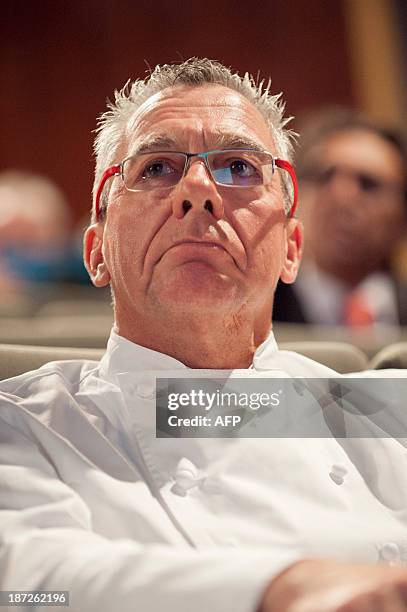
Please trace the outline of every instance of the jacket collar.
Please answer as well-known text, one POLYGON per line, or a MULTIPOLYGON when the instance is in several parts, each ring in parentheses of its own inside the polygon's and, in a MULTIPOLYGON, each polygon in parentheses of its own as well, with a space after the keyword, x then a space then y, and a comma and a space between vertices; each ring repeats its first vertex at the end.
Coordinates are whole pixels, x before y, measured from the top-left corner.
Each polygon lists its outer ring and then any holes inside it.
MULTIPOLYGON (((134 343, 119 335, 112 329, 109 338, 106 351, 100 362, 99 369, 99 374, 102 378, 107 379, 114 380, 117 374, 128 372, 175 370, 185 370, 190 369, 180 361, 168 355, 153 350, 134 343)), ((272 329, 265 341, 256 349, 253 360, 253 363, 250 369, 260 370, 275 369, 270 365, 278 351, 278 348, 272 329)))

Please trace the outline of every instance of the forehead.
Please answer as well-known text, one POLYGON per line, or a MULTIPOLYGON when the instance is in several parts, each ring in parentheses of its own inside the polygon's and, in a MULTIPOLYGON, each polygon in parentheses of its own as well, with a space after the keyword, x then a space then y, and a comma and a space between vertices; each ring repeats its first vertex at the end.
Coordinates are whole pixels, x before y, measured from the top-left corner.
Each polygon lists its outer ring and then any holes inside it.
POLYGON ((168 137, 179 145, 182 150, 191 151, 201 151, 207 149, 216 148, 224 135, 230 136, 230 140, 243 141, 252 142, 262 148, 275 152, 275 145, 269 129, 263 116, 250 101, 240 94, 220 85, 209 84, 201 86, 180 86, 166 89, 151 97, 136 110, 128 122, 126 136, 129 151, 144 139, 155 135, 168 137))
POLYGON ((394 179, 400 179, 404 172, 402 159, 395 147, 378 135, 367 130, 357 129, 333 134, 322 144, 320 152, 327 163, 345 163, 359 170, 374 173, 378 175, 394 179))

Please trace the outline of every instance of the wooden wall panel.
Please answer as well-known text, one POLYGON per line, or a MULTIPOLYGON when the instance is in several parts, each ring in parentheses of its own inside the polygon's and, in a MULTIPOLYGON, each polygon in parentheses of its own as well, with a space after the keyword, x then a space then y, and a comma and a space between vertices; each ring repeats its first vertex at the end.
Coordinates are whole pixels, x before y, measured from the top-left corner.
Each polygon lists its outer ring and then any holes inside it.
POLYGON ((344 4, 351 57, 351 69, 353 89, 357 105, 371 117, 381 122, 401 128, 405 124, 406 104, 405 94, 406 88, 406 82, 403 60, 403 21, 401 13, 393 0, 346 0, 344 4))
POLYGON ((283 90, 288 101, 287 109, 290 114, 324 103, 352 104, 354 100, 349 79, 349 65, 341 2, 336 0, 278 0, 237 2, 230 0, 207 0, 203 2, 171 2, 144 0, 56 0, 4 0, 0 29, 0 62, 1 84, 0 109, 1 123, 0 168, 23 167, 50 175, 66 192, 78 218, 89 208, 93 169, 91 132, 94 128, 96 115, 104 109, 105 99, 130 77, 144 76, 146 69, 145 59, 152 67, 158 62, 176 61, 193 55, 214 57, 237 69, 272 76, 275 91, 283 90))

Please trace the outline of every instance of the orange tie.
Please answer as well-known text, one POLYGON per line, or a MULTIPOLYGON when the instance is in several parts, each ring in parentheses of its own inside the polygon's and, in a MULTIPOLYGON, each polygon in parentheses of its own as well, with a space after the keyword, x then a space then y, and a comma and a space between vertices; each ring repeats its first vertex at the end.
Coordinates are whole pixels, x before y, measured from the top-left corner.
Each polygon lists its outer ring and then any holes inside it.
POLYGON ((374 318, 372 310, 361 294, 357 292, 353 292, 346 300, 344 310, 344 320, 346 325, 352 327, 371 326, 374 322, 374 318))

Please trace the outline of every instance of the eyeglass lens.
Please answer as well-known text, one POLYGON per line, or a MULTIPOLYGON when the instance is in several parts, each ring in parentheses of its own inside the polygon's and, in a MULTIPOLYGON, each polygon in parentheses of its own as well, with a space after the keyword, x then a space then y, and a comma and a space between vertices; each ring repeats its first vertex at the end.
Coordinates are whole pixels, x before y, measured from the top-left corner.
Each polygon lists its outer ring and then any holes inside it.
MULTIPOLYGON (((253 187, 261 185, 267 185, 271 183, 274 167, 272 158, 269 154, 257 151, 243 151, 231 150, 196 155, 206 160, 213 178, 217 184, 238 187, 253 187)), ((171 152, 157 152, 159 153, 137 155, 126 160, 123 164, 123 177, 126 188, 130 190, 148 190, 160 188, 169 188, 175 186, 182 178, 188 163, 188 157, 193 159, 194 155, 189 156, 183 153, 171 152)))

